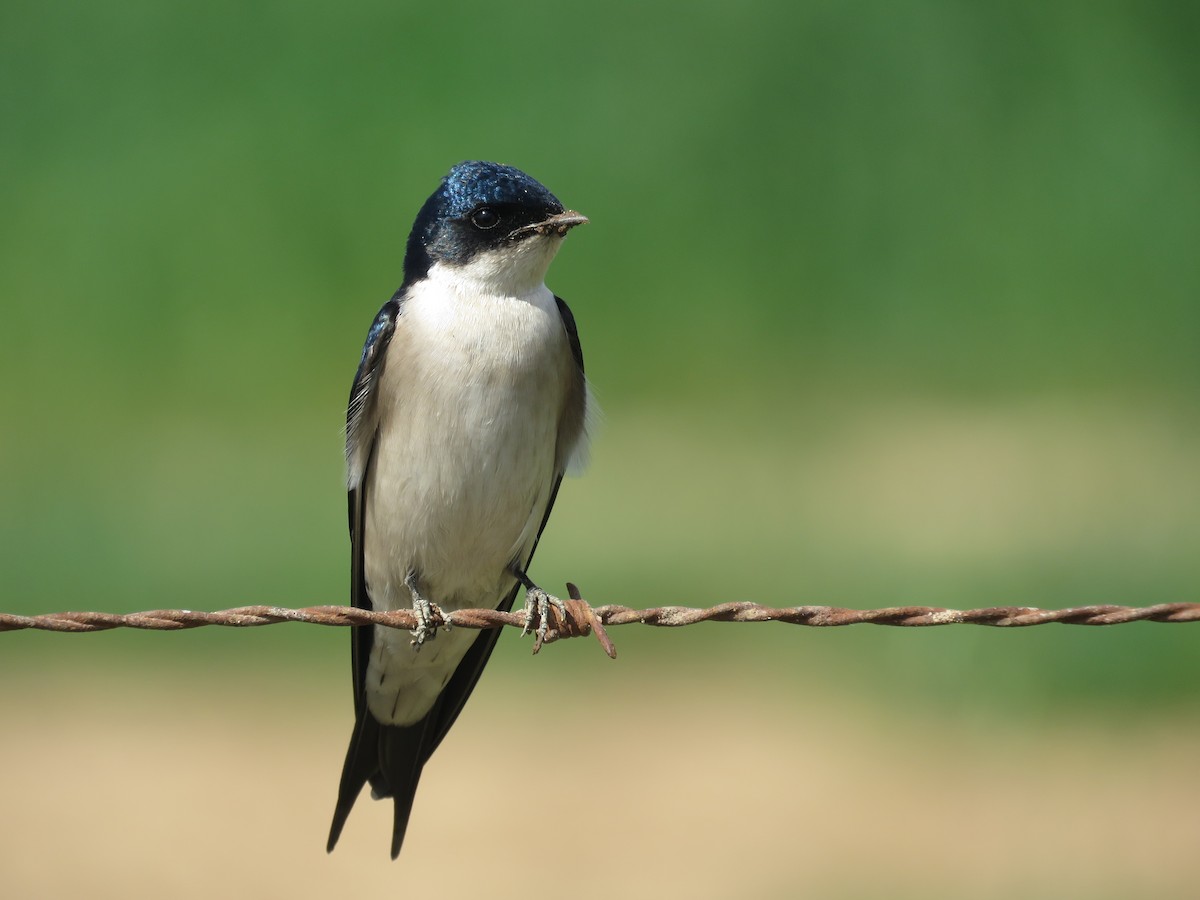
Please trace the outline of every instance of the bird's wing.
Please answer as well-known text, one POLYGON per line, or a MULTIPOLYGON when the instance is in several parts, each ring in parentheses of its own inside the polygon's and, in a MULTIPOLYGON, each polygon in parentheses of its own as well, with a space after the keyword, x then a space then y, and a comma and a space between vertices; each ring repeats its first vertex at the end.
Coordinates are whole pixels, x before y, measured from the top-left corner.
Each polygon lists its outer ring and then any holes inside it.
MULTIPOLYGON (((348 507, 351 544, 351 603, 356 608, 373 609, 365 579, 363 537, 365 520, 367 473, 373 460, 378 422, 377 390, 387 349, 402 309, 402 299, 399 294, 382 307, 371 326, 352 385, 347 411, 346 452, 348 472, 348 507)), ((365 676, 373 641, 373 626, 351 627, 352 678, 356 720, 339 786, 338 797, 327 848, 332 850, 361 789, 378 769, 378 726, 366 707, 365 676)))
POLYGON ((576 323, 570 308, 562 298, 555 296, 556 304, 564 325, 574 360, 578 368, 579 375, 583 376, 585 372, 584 362, 576 323))
MULTIPOLYGON (((373 609, 365 580, 363 538, 366 495, 367 470, 372 461, 378 424, 377 389, 387 348, 401 313, 402 300, 394 296, 378 313, 370 328, 352 386, 347 411, 346 452, 348 471, 348 506, 351 543, 351 602, 356 608, 373 609)), ((363 696, 366 668, 373 640, 373 627, 352 628, 352 666, 356 710, 365 701, 363 696)))

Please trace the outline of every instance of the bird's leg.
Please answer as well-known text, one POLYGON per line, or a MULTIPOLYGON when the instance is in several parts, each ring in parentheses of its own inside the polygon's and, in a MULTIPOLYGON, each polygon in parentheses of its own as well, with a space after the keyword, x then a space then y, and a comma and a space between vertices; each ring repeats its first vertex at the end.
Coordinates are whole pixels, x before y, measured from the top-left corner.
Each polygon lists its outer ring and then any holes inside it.
POLYGON ((417 621, 417 628, 411 632, 413 639, 411 643, 415 651, 419 651, 425 641, 436 637, 436 630, 432 625, 435 613, 444 620, 445 616, 440 609, 421 594, 417 585, 417 576, 415 572, 409 572, 405 579, 405 585, 410 591, 413 603, 412 610, 417 621))
POLYGON ((511 573, 526 589, 526 598, 522 636, 529 634, 536 624, 535 632, 540 642, 545 640, 549 624, 549 610, 552 605, 565 619, 567 614, 565 605, 561 599, 549 594, 535 584, 521 568, 515 564, 510 568, 511 573))

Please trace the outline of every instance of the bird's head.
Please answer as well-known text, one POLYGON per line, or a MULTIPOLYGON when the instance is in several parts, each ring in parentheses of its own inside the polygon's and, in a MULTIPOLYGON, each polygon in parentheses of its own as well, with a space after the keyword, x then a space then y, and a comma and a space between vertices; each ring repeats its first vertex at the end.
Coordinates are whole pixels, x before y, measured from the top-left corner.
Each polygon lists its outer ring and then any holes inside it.
POLYGON ((540 284, 565 235, 574 226, 588 222, 585 216, 567 209, 546 187, 516 168, 491 162, 469 161, 456 165, 424 204, 410 233, 404 265, 406 283, 425 277, 434 265, 454 266, 467 275, 517 288, 540 284))

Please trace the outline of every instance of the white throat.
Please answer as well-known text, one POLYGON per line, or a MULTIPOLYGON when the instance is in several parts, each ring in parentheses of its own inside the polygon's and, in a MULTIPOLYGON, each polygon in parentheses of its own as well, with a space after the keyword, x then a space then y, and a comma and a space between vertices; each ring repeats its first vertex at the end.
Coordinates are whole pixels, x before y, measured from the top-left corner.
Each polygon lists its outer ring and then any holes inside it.
POLYGON ((471 285, 477 291, 483 294, 505 296, 522 296, 530 294, 543 285, 549 266, 562 244, 563 238, 554 234, 537 235, 478 254, 467 263, 459 265, 436 262, 433 268, 442 270, 437 274, 452 280, 471 285))

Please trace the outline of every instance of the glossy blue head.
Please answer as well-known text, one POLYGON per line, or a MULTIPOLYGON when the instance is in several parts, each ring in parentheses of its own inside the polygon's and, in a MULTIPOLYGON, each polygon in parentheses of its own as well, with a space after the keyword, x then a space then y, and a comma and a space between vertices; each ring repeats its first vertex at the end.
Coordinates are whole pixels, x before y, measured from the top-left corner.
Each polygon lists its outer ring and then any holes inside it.
POLYGON ((490 162, 466 161, 453 167, 419 212, 408 240, 404 266, 406 284, 424 278, 435 262, 464 266, 488 251, 514 248, 519 243, 539 237, 560 238, 573 226, 587 221, 585 217, 565 209, 561 203, 545 186, 518 169, 490 162))

